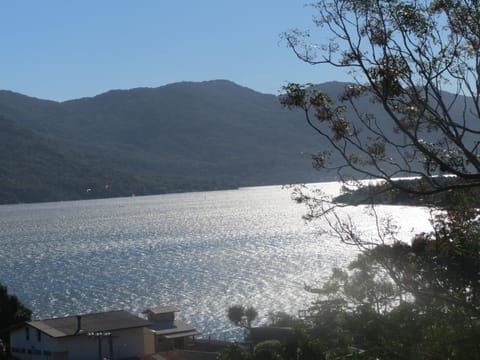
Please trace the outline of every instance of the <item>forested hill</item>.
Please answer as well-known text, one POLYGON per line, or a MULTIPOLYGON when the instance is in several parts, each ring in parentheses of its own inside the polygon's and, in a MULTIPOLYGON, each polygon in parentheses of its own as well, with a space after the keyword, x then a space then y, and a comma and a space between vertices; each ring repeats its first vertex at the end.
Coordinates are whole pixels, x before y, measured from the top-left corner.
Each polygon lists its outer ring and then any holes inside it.
POLYGON ((7 91, 0 91, 0 203, 48 201, 189 191, 324 180, 326 176, 312 170, 309 154, 322 149, 323 145, 307 126, 302 115, 282 108, 276 96, 256 92, 228 81, 218 80, 198 83, 189 82, 177 83, 155 88, 140 88, 129 90, 113 90, 94 97, 62 102, 42 100, 7 91))

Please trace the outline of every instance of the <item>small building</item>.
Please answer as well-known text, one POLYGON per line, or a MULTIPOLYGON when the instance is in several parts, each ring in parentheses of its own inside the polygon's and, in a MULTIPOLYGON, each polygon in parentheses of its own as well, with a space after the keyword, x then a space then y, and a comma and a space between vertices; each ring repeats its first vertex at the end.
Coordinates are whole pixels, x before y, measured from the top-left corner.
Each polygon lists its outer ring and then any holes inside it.
POLYGON ((17 328, 10 333, 10 353, 14 358, 22 360, 80 360, 137 358, 152 353, 152 344, 146 343, 146 337, 147 327, 151 325, 151 322, 131 314, 126 311, 120 310, 50 319, 37 321, 30 321, 17 328))
POLYGON ((174 306, 164 306, 162 307, 149 308, 143 312, 151 323, 148 329, 152 332, 146 337, 150 337, 150 341, 146 339, 146 342, 150 343, 154 342, 154 353, 176 349, 184 349, 187 345, 188 340, 199 334, 197 330, 188 324, 180 320, 175 319, 175 313, 179 312, 179 309, 174 306))

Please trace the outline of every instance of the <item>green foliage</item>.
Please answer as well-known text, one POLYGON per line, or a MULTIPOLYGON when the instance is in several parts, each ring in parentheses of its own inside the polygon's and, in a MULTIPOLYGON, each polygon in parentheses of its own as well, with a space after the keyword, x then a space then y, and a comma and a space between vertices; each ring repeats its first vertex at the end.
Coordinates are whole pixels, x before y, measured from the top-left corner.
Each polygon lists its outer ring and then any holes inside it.
POLYGON ((218 360, 250 360, 251 358, 250 354, 245 350, 245 348, 238 344, 234 343, 232 344, 231 344, 223 350, 221 352, 218 357, 218 360))
POLYGON ((325 358, 389 359, 480 359, 480 280, 480 223, 478 198, 480 186, 480 152, 478 144, 479 98, 480 2, 476 0, 365 0, 324 0, 313 4, 315 26, 321 35, 320 44, 312 38, 313 32, 296 30, 283 35, 287 44, 302 61, 314 65, 328 65, 349 71, 355 84, 348 84, 337 102, 325 96, 309 85, 293 84, 285 87, 285 94, 281 101, 285 106, 303 111, 309 126, 323 139, 327 139, 339 162, 333 165, 319 155, 318 166, 332 165, 346 184, 349 179, 370 178, 384 181, 374 186, 365 186, 337 197, 334 201, 352 204, 367 203, 422 205, 432 208, 433 232, 416 235, 410 244, 398 242, 394 236, 395 229, 389 221, 383 228, 375 209, 371 208, 376 217, 378 240, 361 239, 351 218, 344 220, 325 196, 299 191, 295 199, 308 205, 308 220, 323 216, 332 233, 344 243, 357 246, 362 252, 348 269, 334 269, 330 278, 319 288, 307 288, 319 296, 304 319, 306 338, 321 339, 325 358), (383 114, 361 108, 360 104, 365 95, 385 110, 383 114), (418 180, 394 180, 410 175, 418 180), (446 88, 457 92, 446 96, 446 88))
POLYGON ((8 357, 7 348, 3 341, 1 339, 0 342, 0 360, 8 360, 8 357))
POLYGON ((85 199, 106 197, 138 195, 236 188, 242 186, 253 186, 316 181, 319 176, 310 167, 305 155, 315 151, 318 143, 307 129, 297 129, 295 125, 298 114, 284 111, 275 96, 257 93, 227 81, 212 81, 199 83, 177 83, 154 89, 136 89, 110 92, 94 97, 60 103, 32 98, 6 91, 0 92, 0 203, 6 203, 85 199))
POLYGON ((0 345, 2 340, 5 344, 9 344, 9 328, 13 325, 26 321, 30 320, 31 316, 31 310, 24 306, 15 295, 8 294, 7 287, 0 284, 0 345))
POLYGON ((362 204, 385 204, 436 207, 446 209, 462 207, 472 208, 479 206, 479 187, 469 187, 471 186, 458 187, 466 182, 453 177, 437 177, 428 179, 423 178, 417 179, 412 179, 394 180, 390 182, 381 182, 374 184, 362 185, 353 189, 345 186, 343 188, 343 193, 333 199, 335 202, 355 205, 362 204), (434 189, 439 186, 449 190, 438 192, 434 189))
POLYGON ((403 243, 383 244, 364 251, 351 263, 348 271, 334 269, 329 280, 325 282, 320 289, 307 289, 320 296, 310 309, 310 316, 305 319, 310 328, 310 334, 326 342, 325 348, 337 355, 357 349, 355 358, 368 359, 476 359, 480 357, 478 338, 480 334, 480 297, 480 284, 477 277, 480 272, 480 253, 479 249, 480 227, 477 210, 465 208, 440 213, 434 220, 434 232, 417 235, 410 245, 403 243))
POLYGON ((257 360, 282 360, 283 347, 279 340, 268 340, 260 343, 255 346, 252 359, 257 360))
MULTIPOLYGON (((480 69, 477 65, 480 46, 480 6, 477 0, 457 1, 396 0, 390 1, 327 0, 313 3, 314 19, 312 32, 296 30, 282 34, 288 45, 299 59, 311 65, 344 68, 352 77, 353 84, 348 84, 338 100, 324 95, 309 84, 291 84, 286 86, 281 102, 288 107, 302 110, 310 127, 335 150, 337 163, 332 165, 343 179, 353 176, 379 178, 389 182, 392 178, 410 176, 429 178, 439 174, 456 175, 459 180, 455 188, 478 187, 480 183, 480 156, 477 142, 480 111, 478 104, 480 69), (382 113, 360 106, 366 96, 374 104, 379 104, 386 110, 382 113), (314 34, 322 34, 319 40, 314 40, 314 34), (457 91, 448 95, 445 90, 457 91)), ((434 190, 447 191, 447 187, 432 183, 434 190)))
POLYGON ((299 324, 298 323, 298 319, 292 315, 284 312, 273 312, 269 313, 269 321, 268 326, 275 327, 294 327, 299 324))
POLYGON ((286 359, 283 355, 284 351, 283 346, 279 341, 274 340, 270 340, 259 343, 255 347, 252 353, 246 351, 245 348, 240 345, 235 343, 231 344, 220 353, 218 359, 221 360, 282 360, 286 359))
POLYGON ((254 320, 258 317, 258 312, 252 307, 245 307, 241 305, 235 305, 228 308, 227 315, 229 320, 237 326, 242 327, 246 329, 250 329, 254 320))
POLYGON ((76 149, 64 143, 18 127, 13 122, 0 118, 0 182, 2 186, 0 190, 0 204, 7 203, 14 203, 87 199, 148 194, 192 190, 204 190, 217 187, 229 187, 229 184, 193 180, 189 182, 184 178, 169 177, 145 171, 134 173, 113 163, 101 158, 76 149))

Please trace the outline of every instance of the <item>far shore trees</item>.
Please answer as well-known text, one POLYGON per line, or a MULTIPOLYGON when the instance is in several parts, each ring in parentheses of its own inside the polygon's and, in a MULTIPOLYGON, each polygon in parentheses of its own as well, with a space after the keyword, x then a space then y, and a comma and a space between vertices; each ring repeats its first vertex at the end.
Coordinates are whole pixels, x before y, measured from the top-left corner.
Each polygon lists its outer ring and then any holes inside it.
POLYGON ((303 110, 308 124, 329 146, 313 156, 314 166, 320 170, 328 168, 336 170, 340 180, 347 183, 361 179, 378 179, 386 182, 385 191, 399 190, 417 197, 448 193, 448 201, 432 205, 432 233, 418 234, 409 245, 397 240, 391 224, 378 225, 378 242, 360 238, 351 219, 343 219, 334 211, 337 205, 315 192, 298 190, 296 199, 309 205, 309 219, 321 217, 330 225, 331 232, 344 242, 358 247, 363 251, 348 269, 335 269, 329 281, 319 288, 310 290, 319 294, 319 300, 312 307, 304 323, 309 325, 308 336, 321 339, 325 358, 388 359, 480 359, 480 225, 478 208, 472 205, 467 189, 478 189, 480 181, 480 1, 472 0, 329 0, 313 3, 314 28, 309 31, 295 30, 283 34, 283 38, 299 59, 324 70, 329 66, 343 69, 351 75, 351 81, 338 99, 331 98, 312 84, 288 84, 281 101, 287 108, 303 110), (360 98, 366 98, 383 109, 381 114, 361 111, 357 105, 360 98), (397 182, 395 177, 419 177, 418 182, 397 182))

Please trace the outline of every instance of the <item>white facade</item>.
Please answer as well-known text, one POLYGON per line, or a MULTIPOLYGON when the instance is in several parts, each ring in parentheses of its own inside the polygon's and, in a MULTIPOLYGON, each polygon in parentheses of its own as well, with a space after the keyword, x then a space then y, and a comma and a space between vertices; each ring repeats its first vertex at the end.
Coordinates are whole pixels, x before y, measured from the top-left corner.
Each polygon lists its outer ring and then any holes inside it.
POLYGON ((29 325, 26 325, 11 332, 10 337, 10 342, 11 354, 15 357, 21 360, 91 360, 107 358, 107 359, 118 360, 131 357, 139 357, 147 354, 143 327, 110 331, 111 336, 90 336, 83 334, 68 336, 54 338, 43 332, 29 325))

